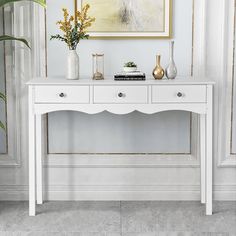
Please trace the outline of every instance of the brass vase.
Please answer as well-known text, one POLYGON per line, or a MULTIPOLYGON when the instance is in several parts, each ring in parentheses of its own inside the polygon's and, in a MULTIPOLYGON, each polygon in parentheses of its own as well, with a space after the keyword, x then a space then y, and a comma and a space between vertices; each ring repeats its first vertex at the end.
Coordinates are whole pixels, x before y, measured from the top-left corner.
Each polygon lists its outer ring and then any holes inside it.
POLYGON ((157 80, 161 80, 164 76, 165 73, 163 68, 162 68, 160 64, 161 58, 160 54, 159 56, 158 54, 156 57, 156 66, 153 71, 153 77, 157 80))

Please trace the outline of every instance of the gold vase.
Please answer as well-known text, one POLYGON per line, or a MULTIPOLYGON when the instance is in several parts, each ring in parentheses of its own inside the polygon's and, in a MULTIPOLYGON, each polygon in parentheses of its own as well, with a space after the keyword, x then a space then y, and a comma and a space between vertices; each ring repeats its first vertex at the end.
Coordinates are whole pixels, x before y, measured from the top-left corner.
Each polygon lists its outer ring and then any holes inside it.
POLYGON ((164 69, 162 68, 160 64, 161 58, 160 54, 159 56, 158 54, 156 57, 156 66, 153 71, 153 77, 157 80, 161 80, 164 76, 165 72, 164 74, 164 69))

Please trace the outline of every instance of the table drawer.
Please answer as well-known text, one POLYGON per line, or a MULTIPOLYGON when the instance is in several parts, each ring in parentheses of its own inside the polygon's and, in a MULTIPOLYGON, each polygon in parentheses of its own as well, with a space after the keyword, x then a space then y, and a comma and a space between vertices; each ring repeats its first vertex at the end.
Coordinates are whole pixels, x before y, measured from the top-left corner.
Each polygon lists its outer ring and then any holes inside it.
POLYGON ((94 103, 104 103, 123 104, 127 103, 142 104, 147 103, 148 99, 148 90, 147 86, 94 86, 94 103))
POLYGON ((89 86, 37 86, 35 89, 35 102, 38 103, 89 103, 89 86))
POLYGON ((206 86, 204 85, 160 85, 158 86, 152 86, 152 103, 202 103, 206 102, 206 86))

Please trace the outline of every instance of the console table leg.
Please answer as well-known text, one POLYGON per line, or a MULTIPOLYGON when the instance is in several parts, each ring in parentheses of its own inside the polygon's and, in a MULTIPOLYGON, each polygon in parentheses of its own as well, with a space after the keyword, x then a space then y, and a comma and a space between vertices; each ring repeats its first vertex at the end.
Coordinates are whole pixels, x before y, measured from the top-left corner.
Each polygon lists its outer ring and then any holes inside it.
POLYGON ((35 162, 35 116, 33 112, 33 105, 32 92, 32 88, 29 88, 29 114, 28 118, 29 126, 29 144, 28 142, 29 148, 28 146, 29 150, 29 215, 31 216, 35 216, 36 212, 36 205, 35 200, 36 202, 35 189, 35 169, 36 171, 35 162))
POLYGON ((205 114, 201 114, 200 117, 200 163, 201 181, 201 203, 206 203, 206 116, 205 114))
POLYGON ((36 184, 37 182, 36 187, 37 204, 42 204, 43 202, 42 182, 42 116, 40 115, 36 115, 36 135, 37 133, 36 140, 36 184))
POLYGON ((212 215, 212 148, 213 144, 212 142, 213 136, 212 138, 213 133, 212 128, 213 128, 212 105, 212 99, 213 95, 212 86, 208 86, 207 89, 207 99, 208 107, 207 105, 206 124, 206 171, 206 215, 212 215))

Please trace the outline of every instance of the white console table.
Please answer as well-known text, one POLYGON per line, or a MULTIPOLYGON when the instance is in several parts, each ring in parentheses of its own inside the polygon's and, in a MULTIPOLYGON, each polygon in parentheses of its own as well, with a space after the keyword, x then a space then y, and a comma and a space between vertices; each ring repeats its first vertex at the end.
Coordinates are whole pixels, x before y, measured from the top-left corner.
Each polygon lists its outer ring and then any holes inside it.
POLYGON ((138 111, 148 114, 172 110, 189 111, 200 115, 200 126, 201 184, 201 202, 206 204, 206 215, 212 215, 212 129, 213 117, 212 113, 213 101, 213 82, 199 82, 191 78, 184 80, 178 80, 170 81, 166 80, 160 81, 151 80, 143 81, 116 81, 112 80, 94 81, 89 79, 79 80, 71 80, 47 78, 37 78, 28 82, 29 92, 29 192, 29 215, 34 216, 36 213, 36 199, 38 204, 42 204, 43 200, 42 193, 42 145, 41 141, 42 115, 50 112, 66 110, 79 111, 91 114, 107 111, 116 114, 126 114, 134 111, 138 111))

